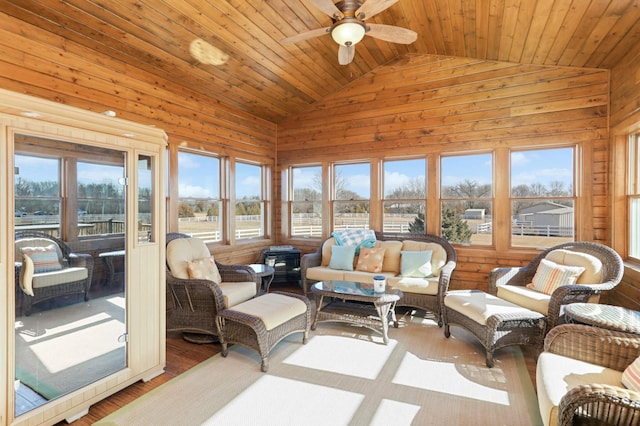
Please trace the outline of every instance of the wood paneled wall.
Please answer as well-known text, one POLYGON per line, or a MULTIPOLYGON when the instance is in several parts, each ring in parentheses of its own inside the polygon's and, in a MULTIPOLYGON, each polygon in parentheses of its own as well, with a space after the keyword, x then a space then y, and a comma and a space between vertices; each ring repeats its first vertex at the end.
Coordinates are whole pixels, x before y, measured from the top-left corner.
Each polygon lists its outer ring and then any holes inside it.
MULTIPOLYGON (((640 131, 640 45, 636 45, 635 49, 629 52, 611 71, 611 117, 610 121, 612 138, 612 146, 626 145, 626 135, 630 132, 640 131)), ((623 147, 621 152, 614 156, 611 168, 616 172, 612 190, 613 216, 611 221, 612 237, 612 246, 625 257, 627 253, 627 246, 628 220, 626 214, 625 188, 626 166, 626 153, 623 147)), ((608 301, 610 303, 629 307, 640 311, 640 265, 632 263, 626 263, 623 280, 609 296, 608 301)))
MULTIPOLYGON (((448 57, 423 56, 401 60, 380 68, 309 109, 280 124, 278 128, 278 166, 282 169, 294 164, 315 163, 419 154, 432 155, 508 147, 539 146, 568 142, 580 145, 585 164, 579 181, 584 213, 580 233, 583 238, 608 244, 609 240, 609 176, 608 126, 609 72, 604 70, 536 66, 448 57)), ((486 288, 488 271, 498 266, 514 266, 526 264, 536 254, 534 250, 512 250, 504 246, 482 248, 458 247, 458 266, 452 280, 452 288, 486 288)), ((317 246, 317 242, 291 240, 292 244, 309 251, 317 246)))
MULTIPOLYGON (((277 125, 189 91, 131 63, 118 62, 87 47, 0 13, 0 87, 6 89, 98 112, 113 110, 121 118, 158 127, 167 133, 172 157, 176 155, 178 148, 202 149, 222 155, 274 164, 277 125)), ((266 241, 261 244, 251 243, 240 248, 218 247, 214 251, 220 251, 221 261, 254 261, 258 251, 271 243, 266 241)), ((176 230, 177 218, 177 189, 175 185, 176 170, 170 170, 168 215, 169 219, 168 231, 176 230)))

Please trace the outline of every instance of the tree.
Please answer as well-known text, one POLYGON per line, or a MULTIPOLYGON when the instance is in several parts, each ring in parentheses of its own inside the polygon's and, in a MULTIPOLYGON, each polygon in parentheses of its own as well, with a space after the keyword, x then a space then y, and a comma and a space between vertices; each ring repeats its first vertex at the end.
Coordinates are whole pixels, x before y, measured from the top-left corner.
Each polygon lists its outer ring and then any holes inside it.
POLYGON ((189 204, 185 203, 181 203, 179 206, 178 212, 179 218, 189 217, 193 217, 195 216, 194 212, 192 208, 189 204))
POLYGON ((471 240, 472 232, 466 221, 462 220, 462 218, 455 210, 448 206, 444 206, 442 213, 442 237, 451 242, 464 243, 469 243, 471 240))
POLYGON ((409 224, 409 232, 412 233, 419 234, 423 234, 425 231, 425 214, 423 213, 417 213, 417 214, 413 222, 409 224))

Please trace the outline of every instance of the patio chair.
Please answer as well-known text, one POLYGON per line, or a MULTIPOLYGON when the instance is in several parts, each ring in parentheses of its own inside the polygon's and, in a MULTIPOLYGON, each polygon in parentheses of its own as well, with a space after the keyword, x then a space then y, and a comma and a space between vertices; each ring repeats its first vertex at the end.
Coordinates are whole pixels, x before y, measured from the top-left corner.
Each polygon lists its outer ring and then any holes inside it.
POLYGON ((551 247, 538 254, 529 264, 523 267, 509 268, 496 268, 489 275, 489 293, 505 300, 543 314, 546 318, 546 333, 563 320, 563 306, 571 303, 582 302, 597 302, 602 291, 611 290, 619 284, 623 275, 623 262, 620 256, 612 249, 602 244, 591 242, 570 242, 551 247), (546 294, 531 288, 532 281, 543 259, 550 260, 557 264, 584 267, 585 271, 577 278, 575 284, 558 286, 551 294, 546 294))
POLYGON ((632 364, 637 363, 640 355, 640 336, 583 325, 565 324, 552 329, 545 338, 544 351, 539 357, 536 367, 536 381, 539 409, 544 425, 635 425, 640 424, 640 393, 638 389, 626 388, 624 374, 630 374, 634 377, 632 364))
POLYGON ((166 238, 167 248, 166 258, 167 331, 181 331, 184 339, 192 343, 211 343, 219 340, 216 325, 216 317, 222 310, 252 299, 259 293, 261 281, 249 265, 223 264, 216 262, 203 240, 179 233, 169 233, 166 238))
POLYGON ((70 247, 61 240, 44 232, 28 230, 30 231, 16 231, 15 236, 15 271, 16 293, 16 314, 29 316, 34 305, 49 300, 63 296, 77 294, 82 294, 85 301, 89 299, 89 290, 91 285, 94 261, 91 255, 73 253, 70 247))

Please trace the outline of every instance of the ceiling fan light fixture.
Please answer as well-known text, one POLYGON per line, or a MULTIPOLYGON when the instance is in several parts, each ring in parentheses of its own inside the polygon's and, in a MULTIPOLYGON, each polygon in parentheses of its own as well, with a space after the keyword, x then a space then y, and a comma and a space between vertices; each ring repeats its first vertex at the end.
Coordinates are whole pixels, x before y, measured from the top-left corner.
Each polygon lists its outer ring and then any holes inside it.
POLYGON ((334 41, 340 45, 347 46, 355 45, 362 40, 366 32, 365 26, 358 22, 341 22, 331 30, 331 35, 334 41))

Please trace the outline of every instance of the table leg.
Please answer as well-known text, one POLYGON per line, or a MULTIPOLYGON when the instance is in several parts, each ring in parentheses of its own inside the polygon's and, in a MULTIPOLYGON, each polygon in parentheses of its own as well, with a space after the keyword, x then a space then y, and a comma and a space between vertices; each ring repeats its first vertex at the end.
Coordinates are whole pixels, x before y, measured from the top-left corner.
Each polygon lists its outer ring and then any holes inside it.
POLYGON ((113 280, 115 272, 113 264, 113 257, 111 256, 106 256, 102 257, 104 265, 105 265, 106 273, 106 281, 105 286, 110 288, 113 284, 113 280))
POLYGON ((383 303, 381 304, 375 304, 376 310, 380 319, 382 323, 382 328, 383 340, 385 344, 388 344, 389 339, 388 338, 388 323, 389 317, 388 319, 389 314, 392 304, 390 303, 383 303))
POLYGON ((318 300, 317 298, 317 301, 316 314, 312 324, 311 325, 311 330, 315 330, 317 325, 318 318, 321 308, 323 304, 323 300, 324 296, 322 294, 318 300))

